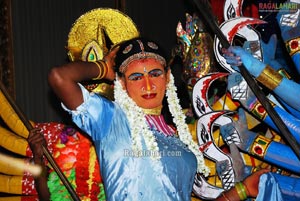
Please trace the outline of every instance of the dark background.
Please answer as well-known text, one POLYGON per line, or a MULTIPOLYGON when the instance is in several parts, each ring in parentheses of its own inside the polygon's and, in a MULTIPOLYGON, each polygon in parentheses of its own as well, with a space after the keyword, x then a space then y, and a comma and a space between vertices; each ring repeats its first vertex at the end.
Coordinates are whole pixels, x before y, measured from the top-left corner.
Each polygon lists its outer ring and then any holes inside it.
MULTIPOLYGON (((66 113, 62 111, 60 104, 49 88, 47 81, 47 74, 51 67, 62 64, 68 61, 65 47, 67 43, 67 37, 72 25, 76 19, 86 12, 94 8, 105 7, 113 8, 122 7, 123 11, 134 21, 142 35, 158 41, 170 56, 170 51, 176 44, 176 28, 178 21, 185 22, 185 13, 189 11, 190 15, 194 10, 190 0, 125 0, 121 1, 107 0, 30 0, 23 1, 16 0, 12 0, 11 2, 14 68, 15 95, 16 103, 30 120, 37 122, 52 122, 50 121, 63 122, 68 118, 66 113)), ((216 0, 212 2, 214 12, 218 19, 222 16, 223 4, 224 0, 216 0)), ((264 1, 253 1, 245 0, 244 3, 250 13, 258 10, 254 8, 258 3, 264 1)), ((276 32, 276 27, 272 26, 271 30, 266 26, 262 35, 266 40, 272 32, 276 32)), ((274 24, 274 14, 267 13, 268 15, 262 17, 274 24)))
MULTIPOLYGON (((16 102, 23 111, 27 118, 36 122, 64 121, 65 113, 61 111, 60 103, 51 92, 48 86, 47 79, 47 74, 51 67, 68 62, 67 53, 65 47, 67 43, 67 37, 72 25, 76 19, 86 12, 92 9, 102 7, 116 8, 119 5, 113 0, 30 0, 23 1, 17 0, 12 0, 12 20, 15 85, 16 102)), ((136 23, 141 35, 151 38, 157 41, 167 50, 176 43, 176 27, 179 20, 185 21, 186 1, 180 0, 125 0, 125 12, 136 23)))

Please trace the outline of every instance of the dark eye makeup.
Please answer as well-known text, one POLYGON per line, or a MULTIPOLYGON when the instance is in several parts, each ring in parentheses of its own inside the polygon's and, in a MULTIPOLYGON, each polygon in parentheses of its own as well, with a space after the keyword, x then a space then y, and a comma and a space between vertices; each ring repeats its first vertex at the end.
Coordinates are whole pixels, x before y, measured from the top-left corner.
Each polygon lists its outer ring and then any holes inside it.
MULTIPOLYGON (((132 73, 132 74, 128 76, 128 79, 133 81, 140 80, 142 79, 145 74, 143 73, 132 73)), ((148 71, 148 76, 153 78, 154 77, 158 77, 163 74, 163 70, 159 69, 155 69, 151 70, 149 73, 148 71)))

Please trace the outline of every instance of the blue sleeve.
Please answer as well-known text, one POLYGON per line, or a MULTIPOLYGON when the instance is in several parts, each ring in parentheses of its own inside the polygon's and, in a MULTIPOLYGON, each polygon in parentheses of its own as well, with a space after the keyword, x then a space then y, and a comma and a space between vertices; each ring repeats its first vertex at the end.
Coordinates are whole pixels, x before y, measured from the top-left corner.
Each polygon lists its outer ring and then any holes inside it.
POLYGON ((90 92, 81 85, 79 84, 81 88, 83 96, 84 102, 74 110, 69 110, 66 106, 62 104, 62 107, 71 114, 73 122, 81 129, 89 135, 95 140, 100 140, 108 134, 111 124, 115 107, 114 103, 106 98, 92 92, 90 92))

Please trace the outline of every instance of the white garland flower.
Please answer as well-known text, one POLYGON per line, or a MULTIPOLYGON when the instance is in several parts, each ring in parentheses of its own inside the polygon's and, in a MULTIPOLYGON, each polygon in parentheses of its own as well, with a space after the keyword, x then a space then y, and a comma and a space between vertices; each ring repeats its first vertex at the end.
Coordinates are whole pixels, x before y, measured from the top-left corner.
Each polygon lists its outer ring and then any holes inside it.
MULTIPOLYGON (((114 94, 115 100, 120 106, 124 111, 128 119, 132 137, 132 148, 134 153, 136 153, 135 156, 139 157, 143 153, 142 142, 143 137, 145 142, 148 150, 150 151, 152 159, 160 159, 159 150, 156 140, 146 121, 145 115, 142 109, 136 105, 136 103, 131 99, 123 88, 119 80, 118 75, 115 83, 114 90, 114 94)), ((168 99, 169 109, 171 113, 175 124, 178 131, 179 137, 182 142, 187 145, 190 150, 194 153, 197 159, 197 171, 208 177, 209 172, 209 168, 205 165, 203 156, 199 149, 199 147, 193 140, 188 127, 185 121, 185 116, 179 103, 179 100, 176 91, 177 90, 174 84, 174 78, 171 73, 169 82, 167 86, 166 94, 168 99)))
POLYGON ((182 108, 179 103, 179 100, 177 94, 177 88, 175 87, 173 75, 170 73, 170 79, 168 85, 167 83, 167 88, 166 93, 170 112, 171 112, 173 119, 174 122, 177 128, 178 134, 181 141, 187 145, 190 150, 194 153, 197 159, 197 170, 198 172, 203 174, 207 177, 210 171, 208 167, 205 164, 202 152, 200 152, 199 147, 194 141, 190 132, 188 126, 185 122, 185 116, 183 112, 182 108))
POLYGON ((159 149, 155 138, 146 121, 145 115, 142 109, 131 99, 123 88, 118 78, 117 78, 115 82, 114 90, 115 102, 119 104, 124 111, 127 117, 131 131, 132 141, 132 149, 134 154, 138 157, 142 156, 143 152, 142 143, 142 138, 144 139, 147 149, 149 152, 152 159, 160 159, 159 149))

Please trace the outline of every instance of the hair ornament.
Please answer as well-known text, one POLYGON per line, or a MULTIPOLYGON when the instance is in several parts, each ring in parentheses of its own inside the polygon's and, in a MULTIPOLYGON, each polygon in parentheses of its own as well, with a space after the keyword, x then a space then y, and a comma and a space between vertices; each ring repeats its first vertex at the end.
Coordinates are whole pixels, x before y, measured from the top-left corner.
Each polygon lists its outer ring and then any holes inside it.
POLYGON ((151 48, 157 50, 158 48, 158 47, 155 43, 151 42, 148 42, 147 45, 151 48))
POLYGON ((129 44, 123 51, 122 53, 125 54, 129 53, 132 49, 133 45, 131 44, 129 44))

